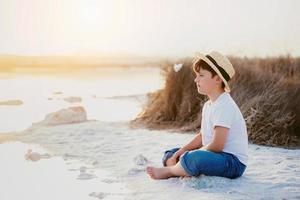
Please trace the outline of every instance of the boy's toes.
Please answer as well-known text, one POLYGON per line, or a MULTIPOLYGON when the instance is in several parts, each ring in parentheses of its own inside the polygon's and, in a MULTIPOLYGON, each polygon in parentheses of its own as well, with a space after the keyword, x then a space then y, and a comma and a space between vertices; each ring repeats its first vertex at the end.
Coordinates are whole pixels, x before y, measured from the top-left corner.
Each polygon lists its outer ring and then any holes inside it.
POLYGON ((146 170, 148 172, 152 172, 153 171, 153 167, 147 167, 146 170))
POLYGON ((146 171, 150 176, 151 177, 153 177, 153 167, 148 167, 147 166, 146 171))

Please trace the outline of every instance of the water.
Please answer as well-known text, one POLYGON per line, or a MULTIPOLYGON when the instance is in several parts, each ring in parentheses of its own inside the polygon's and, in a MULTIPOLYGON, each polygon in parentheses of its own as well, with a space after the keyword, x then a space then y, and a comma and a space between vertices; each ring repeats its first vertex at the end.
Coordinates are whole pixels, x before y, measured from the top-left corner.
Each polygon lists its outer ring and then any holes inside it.
POLYGON ((82 74, 76 74, 73 76, 35 76, 15 74, 9 75, 4 78, 0 79, 0 101, 17 99, 24 102, 21 106, 0 106, 0 132, 7 132, 20 131, 30 127, 33 122, 37 122, 43 120, 46 114, 71 106, 82 106, 86 109, 88 119, 93 119, 101 121, 127 121, 133 119, 141 110, 141 104, 145 102, 145 96, 148 92, 152 92, 162 87, 163 81, 161 77, 159 68, 145 68, 134 67, 130 68, 100 68, 92 72, 86 72, 82 74), (80 97, 83 101, 71 104, 62 99, 68 97, 80 97))

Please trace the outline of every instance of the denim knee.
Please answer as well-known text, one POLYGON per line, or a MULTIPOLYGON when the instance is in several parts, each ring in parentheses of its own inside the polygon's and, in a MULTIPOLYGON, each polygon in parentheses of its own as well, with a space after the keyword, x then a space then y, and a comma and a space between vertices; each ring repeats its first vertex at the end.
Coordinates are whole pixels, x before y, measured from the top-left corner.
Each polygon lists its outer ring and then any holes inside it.
POLYGON ((180 162, 182 166, 187 173, 192 176, 198 176, 202 174, 210 176, 222 176, 225 170, 226 160, 222 154, 216 153, 210 151, 202 150, 191 150, 193 151, 188 151, 183 154, 180 159, 180 162))
POLYGON ((226 172, 226 177, 233 179, 237 178, 242 176, 246 168, 246 165, 245 165, 239 161, 239 159, 235 156, 231 154, 230 155, 231 159, 228 159, 228 170, 226 172))
POLYGON ((187 173, 192 176, 197 176, 201 174, 212 176, 218 176, 225 177, 233 179, 238 177, 242 175, 245 169, 245 165, 244 165, 238 160, 236 156, 225 152, 217 153, 209 151, 201 150, 193 150, 195 151, 190 151, 183 154, 180 160, 182 166, 187 173))

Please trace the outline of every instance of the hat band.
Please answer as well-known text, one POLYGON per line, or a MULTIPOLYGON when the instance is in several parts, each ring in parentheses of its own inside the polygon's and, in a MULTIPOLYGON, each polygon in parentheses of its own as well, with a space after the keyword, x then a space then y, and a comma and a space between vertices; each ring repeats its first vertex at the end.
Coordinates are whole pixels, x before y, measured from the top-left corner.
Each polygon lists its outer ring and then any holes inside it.
POLYGON ((228 74, 222 67, 217 64, 217 63, 211 56, 207 55, 206 56, 218 69, 226 81, 229 81, 230 80, 230 76, 228 74))

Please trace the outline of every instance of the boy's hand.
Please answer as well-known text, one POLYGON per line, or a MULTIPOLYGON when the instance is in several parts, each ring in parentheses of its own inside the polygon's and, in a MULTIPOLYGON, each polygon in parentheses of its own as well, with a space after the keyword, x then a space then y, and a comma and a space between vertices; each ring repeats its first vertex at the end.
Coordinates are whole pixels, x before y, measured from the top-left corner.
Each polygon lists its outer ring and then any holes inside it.
POLYGON ((174 154, 174 155, 167 160, 166 165, 168 166, 172 166, 177 164, 178 157, 174 154))

